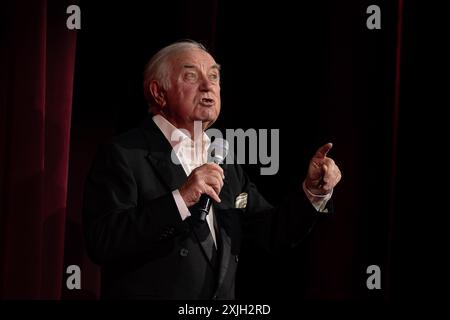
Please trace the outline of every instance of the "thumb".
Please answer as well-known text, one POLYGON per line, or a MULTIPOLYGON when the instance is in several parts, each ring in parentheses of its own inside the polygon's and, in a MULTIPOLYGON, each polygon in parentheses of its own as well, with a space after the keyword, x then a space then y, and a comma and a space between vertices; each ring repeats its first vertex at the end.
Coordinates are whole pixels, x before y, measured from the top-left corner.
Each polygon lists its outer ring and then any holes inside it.
POLYGON ((317 150, 314 156, 316 158, 325 158, 328 152, 329 152, 333 145, 332 143, 328 143, 324 145, 317 150))

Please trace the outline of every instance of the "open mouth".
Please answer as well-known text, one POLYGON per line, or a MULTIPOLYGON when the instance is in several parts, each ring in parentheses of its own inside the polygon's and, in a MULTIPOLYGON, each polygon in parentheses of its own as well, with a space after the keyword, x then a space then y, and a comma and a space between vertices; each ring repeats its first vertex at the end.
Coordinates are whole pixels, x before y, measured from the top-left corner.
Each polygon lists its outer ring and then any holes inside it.
POLYGON ((214 105, 214 100, 209 98, 201 98, 200 100, 200 104, 204 106, 210 106, 214 105))

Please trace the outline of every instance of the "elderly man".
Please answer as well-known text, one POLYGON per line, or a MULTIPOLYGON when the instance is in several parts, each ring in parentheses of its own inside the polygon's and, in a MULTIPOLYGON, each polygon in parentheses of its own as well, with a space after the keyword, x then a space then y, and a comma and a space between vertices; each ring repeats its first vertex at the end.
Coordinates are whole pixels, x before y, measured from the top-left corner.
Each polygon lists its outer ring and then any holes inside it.
POLYGON ((210 143, 205 133, 195 136, 195 124, 201 123, 203 131, 211 126, 219 115, 221 106, 220 89, 220 67, 201 44, 187 41, 175 43, 160 50, 147 64, 144 77, 144 89, 152 116, 146 119, 141 127, 116 137, 100 149, 86 181, 83 220, 86 241, 90 257, 102 267, 102 298, 183 299, 234 299, 235 276, 241 244, 244 240, 268 250, 297 244, 311 229, 320 213, 328 211, 328 203, 334 187, 342 176, 333 160, 326 156, 332 144, 322 145, 311 160, 305 180, 280 206, 272 207, 260 194, 239 165, 206 163, 207 149, 210 143), (200 220, 196 206, 203 193, 215 201, 204 221, 200 220), (174 155, 180 161, 173 161, 174 155))

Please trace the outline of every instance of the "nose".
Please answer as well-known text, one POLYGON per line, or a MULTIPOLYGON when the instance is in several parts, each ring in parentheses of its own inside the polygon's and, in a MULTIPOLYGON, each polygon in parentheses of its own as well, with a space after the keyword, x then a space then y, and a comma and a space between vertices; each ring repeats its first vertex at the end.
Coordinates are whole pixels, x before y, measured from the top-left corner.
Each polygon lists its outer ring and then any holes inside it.
POLYGON ((211 81, 206 75, 202 74, 200 81, 199 88, 199 90, 203 92, 207 92, 212 90, 212 86, 213 86, 211 81))

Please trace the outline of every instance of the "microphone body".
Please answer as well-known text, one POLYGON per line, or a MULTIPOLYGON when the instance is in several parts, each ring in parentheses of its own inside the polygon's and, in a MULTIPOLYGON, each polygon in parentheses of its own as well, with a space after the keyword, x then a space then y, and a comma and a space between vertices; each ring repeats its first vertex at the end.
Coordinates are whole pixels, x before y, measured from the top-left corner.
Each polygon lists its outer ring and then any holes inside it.
MULTIPOLYGON (((228 152, 229 144, 228 146, 228 141, 220 138, 216 138, 209 148, 208 153, 209 162, 213 162, 222 166, 222 164, 228 152)), ((209 212, 212 205, 213 201, 207 194, 202 194, 196 206, 199 213, 199 220, 204 222, 209 212)))
POLYGON ((209 213, 210 209, 212 205, 212 199, 206 194, 202 194, 198 203, 199 217, 200 221, 206 221, 206 218, 209 213))

